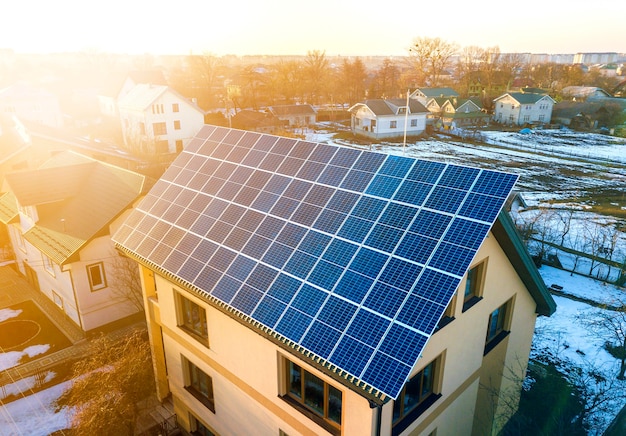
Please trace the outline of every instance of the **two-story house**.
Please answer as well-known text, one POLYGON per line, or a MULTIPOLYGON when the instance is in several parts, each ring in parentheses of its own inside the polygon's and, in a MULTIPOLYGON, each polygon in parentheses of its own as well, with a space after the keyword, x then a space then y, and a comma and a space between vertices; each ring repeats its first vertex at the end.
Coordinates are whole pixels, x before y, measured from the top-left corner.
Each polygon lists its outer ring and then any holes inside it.
POLYGON ((126 146, 133 152, 158 156, 179 153, 204 124, 204 111, 194 103, 185 98, 166 85, 137 84, 125 95, 118 102, 118 107, 124 141, 126 146))
POLYGON ((443 128, 451 130, 457 128, 478 127, 487 125, 489 123, 490 115, 483 111, 483 107, 479 98, 460 99, 461 98, 452 98, 443 103, 441 107, 440 117, 443 128))
POLYGON ((124 215, 148 188, 145 176, 88 158, 69 150, 55 155, 38 168, 9 173, 5 177, 6 183, 0 198, 0 221, 6 226, 18 269, 35 288, 56 304, 64 314, 86 333, 113 322, 143 318, 141 299, 129 292, 121 278, 127 271, 119 253, 112 244, 110 234, 124 215))
POLYGON ((497 433, 515 409, 525 371, 537 315, 550 315, 556 308, 507 214, 500 212, 518 177, 511 174, 205 125, 113 236, 117 248, 140 263, 159 399, 171 397, 180 427, 199 434, 360 435, 438 434, 461 435, 497 433))
POLYGON ((404 134, 408 136, 417 136, 425 131, 427 117, 430 112, 420 103, 413 99, 370 99, 354 105, 348 110, 351 115, 351 130, 356 135, 374 139, 402 138, 404 134))
POLYGON ((534 123, 545 124, 550 123, 552 114, 552 110, 556 102, 553 98, 546 94, 541 93, 519 92, 510 92, 502 95, 494 100, 494 112, 493 119, 496 123, 511 125, 522 125, 534 123))

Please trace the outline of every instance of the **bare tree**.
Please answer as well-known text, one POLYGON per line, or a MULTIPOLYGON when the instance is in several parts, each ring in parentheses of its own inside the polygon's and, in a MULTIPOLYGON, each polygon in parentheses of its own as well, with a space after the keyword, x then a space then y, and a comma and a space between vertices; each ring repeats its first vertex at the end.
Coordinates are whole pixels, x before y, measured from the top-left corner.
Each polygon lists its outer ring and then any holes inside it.
POLYGON ((440 38, 418 37, 413 40, 413 42, 409 50, 409 58, 412 63, 418 70, 418 74, 425 73, 422 82, 431 81, 430 86, 438 86, 440 82, 442 73, 448 66, 450 58, 457 52, 458 48, 457 44, 448 42, 440 38))
POLYGON ((111 275, 110 279, 113 292, 117 297, 127 301, 139 311, 143 311, 144 309, 141 281, 138 264, 131 259, 115 252, 111 255, 113 256, 111 275))
POLYGON ((57 400, 57 407, 69 407, 73 409, 72 422, 72 433, 79 435, 103 435, 110 434, 130 436, 134 434, 136 421, 142 411, 139 404, 154 392, 154 377, 152 368, 149 342, 145 330, 136 330, 116 340, 104 335, 90 342, 89 354, 73 366, 74 377, 69 389, 57 400))
POLYGON ((399 83, 400 79, 400 72, 396 64, 390 59, 388 58, 383 60, 381 67, 374 73, 374 77, 370 87, 369 95, 375 98, 394 98, 399 96, 401 92, 399 83))
POLYGON ((306 90, 309 95, 309 103, 313 104, 317 104, 321 101, 322 96, 326 94, 326 86, 329 73, 329 64, 324 52, 316 51, 308 51, 304 64, 304 70, 306 90))
POLYGON ((605 341, 604 347, 609 354, 619 360, 620 364, 620 368, 617 375, 617 380, 626 380, 626 298, 622 298, 610 302, 613 310, 610 309, 589 311, 580 315, 579 319, 595 338, 600 337, 605 341))

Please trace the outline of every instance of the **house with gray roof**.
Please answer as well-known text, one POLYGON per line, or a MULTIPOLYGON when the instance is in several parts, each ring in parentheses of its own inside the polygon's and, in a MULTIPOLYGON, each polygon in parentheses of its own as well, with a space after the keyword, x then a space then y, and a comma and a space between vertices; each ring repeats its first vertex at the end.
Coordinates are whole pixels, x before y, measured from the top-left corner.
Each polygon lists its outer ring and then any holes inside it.
POLYGON ((536 123, 543 124, 550 123, 552 114, 552 109, 556 102, 550 95, 528 92, 510 92, 502 95, 494 100, 494 114, 493 119, 496 123, 511 125, 522 125, 536 123))
POLYGON ((6 227, 15 257, 16 267, 36 289, 56 304, 58 308, 86 334, 113 322, 141 319, 142 309, 142 296, 128 291, 128 282, 120 279, 126 272, 135 270, 124 268, 125 261, 113 247, 110 235, 119 222, 150 186, 145 176, 116 166, 101 162, 71 151, 65 151, 54 156, 38 168, 12 172, 5 176, 5 184, 0 195, 0 223, 6 227))
POLYGON ((405 135, 410 136, 420 135, 426 128, 427 116, 431 113, 421 103, 413 99, 408 99, 408 106, 406 99, 370 99, 354 105, 348 110, 351 114, 351 129, 353 134, 373 139, 382 139, 401 138, 405 135))

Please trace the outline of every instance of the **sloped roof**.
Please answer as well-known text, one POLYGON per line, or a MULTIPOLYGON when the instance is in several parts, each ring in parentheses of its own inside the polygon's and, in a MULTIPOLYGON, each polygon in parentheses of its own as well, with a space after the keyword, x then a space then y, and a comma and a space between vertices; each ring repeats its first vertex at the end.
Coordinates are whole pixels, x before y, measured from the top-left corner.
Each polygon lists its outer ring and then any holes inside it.
POLYGON ((315 115, 316 113, 315 109, 309 104, 297 104, 293 105, 281 105, 271 106, 267 109, 277 117, 284 116, 310 115, 315 115))
POLYGON ((173 89, 165 85, 158 85, 141 83, 136 85, 124 96, 119 100, 118 105, 120 108, 137 111, 143 111, 150 107, 155 101, 165 93, 168 92, 176 96, 180 101, 185 103, 194 108, 199 112, 205 114, 205 111, 196 104, 186 98, 173 89))
MULTIPOLYGON (((375 116, 384 116, 397 115, 399 107, 406 107, 406 99, 368 99, 362 103, 358 103, 351 107, 348 111, 354 113, 358 110, 359 107, 366 106, 375 116)), ((409 99, 409 108, 411 114, 422 113, 430 113, 427 108, 418 101, 414 99, 409 99)))
POLYGON ((13 221, 18 215, 17 204, 14 195, 10 192, 0 193, 0 222, 6 225, 13 221))
POLYGON ((111 238, 118 248, 284 348, 312 362, 337 379, 369 398, 396 398, 509 195, 518 176, 500 172, 255 133, 205 125, 111 238), (214 183, 219 181, 224 187, 216 192, 214 183))
POLYGON ((453 89, 448 87, 439 87, 437 88, 418 88, 419 91, 423 93, 427 97, 458 97, 460 94, 453 89))
POLYGON ((554 100, 550 96, 543 94, 529 93, 515 92, 512 92, 501 95, 493 101, 497 101, 506 97, 509 96, 514 99, 520 104, 533 104, 537 103, 540 99, 550 99, 554 104, 554 100))
POLYGON ((561 94, 566 97, 585 98, 595 94, 602 94, 608 97, 612 97, 612 95, 603 89, 598 87, 582 86, 568 86, 561 89, 561 94))
POLYGON ((134 86, 126 95, 122 97, 118 103, 119 106, 126 109, 142 111, 149 107, 163 94, 168 90, 168 86, 141 83, 134 86))
POLYGON ((7 182, 19 204, 37 206, 38 222, 25 233, 23 237, 60 265, 73 260, 73 257, 84 244, 96 236, 118 215, 130 206, 147 188, 145 176, 111 165, 99 162, 70 151, 57 154, 38 169, 7 174, 7 182))

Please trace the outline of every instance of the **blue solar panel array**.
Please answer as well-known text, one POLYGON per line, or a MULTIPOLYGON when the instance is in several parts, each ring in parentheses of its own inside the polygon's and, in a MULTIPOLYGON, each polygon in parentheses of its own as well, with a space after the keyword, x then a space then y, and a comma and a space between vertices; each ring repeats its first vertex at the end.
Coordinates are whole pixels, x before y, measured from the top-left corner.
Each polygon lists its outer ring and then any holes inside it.
POLYGON ((210 126, 205 126, 183 151, 114 236, 114 241, 121 247, 158 266, 305 349, 384 394, 396 398, 515 183, 516 175, 448 164, 210 126))

